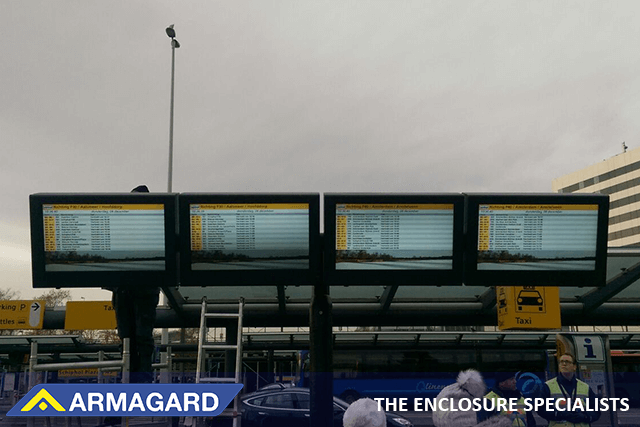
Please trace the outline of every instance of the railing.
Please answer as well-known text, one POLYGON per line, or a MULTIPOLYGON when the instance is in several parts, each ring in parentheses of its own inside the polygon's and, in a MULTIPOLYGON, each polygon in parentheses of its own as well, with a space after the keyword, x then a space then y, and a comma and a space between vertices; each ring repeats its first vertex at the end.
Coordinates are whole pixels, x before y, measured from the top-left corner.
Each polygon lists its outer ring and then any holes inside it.
MULTIPOLYGON (((29 362, 29 389, 33 388, 36 384, 36 377, 33 372, 68 369, 97 368, 99 370, 107 368, 118 368, 122 370, 123 374, 122 383, 129 383, 130 375, 129 371, 130 367, 130 341, 128 337, 123 340, 123 350, 122 359, 106 361, 102 360, 86 362, 62 362, 56 363, 38 364, 38 343, 35 341, 31 343, 31 350, 29 362)), ((99 358, 102 358, 102 352, 99 352, 99 358)))
MULTIPOLYGON (((29 391, 35 386, 37 381, 36 372, 55 371, 66 369, 87 369, 98 368, 98 383, 102 382, 102 373, 105 371, 118 370, 122 370, 122 384, 128 384, 130 380, 130 364, 131 360, 130 347, 130 339, 125 337, 122 341, 123 345, 122 358, 114 360, 103 360, 104 356, 104 351, 98 352, 98 361, 80 362, 63 362, 38 364, 38 345, 37 341, 31 342, 29 365, 29 391)), ((152 364, 154 370, 159 369, 163 370, 160 376, 161 383, 170 383, 171 379, 171 369, 172 364, 171 347, 167 347, 165 352, 161 354, 161 362, 152 364)), ((34 417, 27 417, 27 427, 34 427, 35 423, 34 417)), ((51 425, 49 416, 46 420, 47 427, 51 425)), ((124 417, 121 425, 125 425, 124 417)), ((66 425, 70 425, 68 418, 66 425)), ((166 422, 170 423, 169 418, 166 422)))

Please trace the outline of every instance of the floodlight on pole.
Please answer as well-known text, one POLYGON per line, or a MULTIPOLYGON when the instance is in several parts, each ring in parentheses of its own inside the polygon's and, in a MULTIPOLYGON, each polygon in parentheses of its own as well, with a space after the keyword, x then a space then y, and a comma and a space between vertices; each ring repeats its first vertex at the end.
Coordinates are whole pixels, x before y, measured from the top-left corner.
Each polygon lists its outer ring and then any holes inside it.
MULTIPOLYGON (((168 185, 167 192, 172 193, 173 156, 173 129, 174 107, 174 92, 175 70, 175 49, 180 47, 179 43, 175 38, 174 24, 172 24, 166 28, 166 35, 171 38, 172 57, 171 72, 171 90, 170 113, 169 145, 168 174, 168 185)), ((161 344, 168 344, 168 328, 163 328, 161 332, 161 344)), ((163 301, 161 302, 163 306, 167 306, 167 298, 163 294, 163 301)))
POLYGON ((172 55, 171 76, 171 90, 170 113, 169 147, 168 174, 168 188, 167 190, 170 194, 172 191, 173 158, 173 128, 174 106, 174 92, 175 70, 175 49, 180 47, 180 43, 175 38, 176 34, 174 28, 174 24, 172 24, 166 28, 166 35, 171 38, 172 55))

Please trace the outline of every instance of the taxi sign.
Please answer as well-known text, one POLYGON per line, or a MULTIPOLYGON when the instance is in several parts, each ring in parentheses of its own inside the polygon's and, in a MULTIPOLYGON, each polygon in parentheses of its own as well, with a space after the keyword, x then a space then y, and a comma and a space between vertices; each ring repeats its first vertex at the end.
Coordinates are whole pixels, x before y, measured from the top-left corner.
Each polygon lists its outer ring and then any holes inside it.
POLYGON ((45 305, 45 300, 6 300, 0 302, 0 329, 42 329, 45 305))
POLYGON ((521 286, 508 287, 504 286, 496 286, 498 321, 498 329, 502 330, 517 329, 532 329, 536 330, 551 329, 557 329, 561 327, 559 292, 559 287, 521 286))
POLYGON ((70 301, 66 303, 65 329, 70 330, 90 330, 115 329, 117 325, 116 322, 115 311, 112 305, 111 301, 70 301))

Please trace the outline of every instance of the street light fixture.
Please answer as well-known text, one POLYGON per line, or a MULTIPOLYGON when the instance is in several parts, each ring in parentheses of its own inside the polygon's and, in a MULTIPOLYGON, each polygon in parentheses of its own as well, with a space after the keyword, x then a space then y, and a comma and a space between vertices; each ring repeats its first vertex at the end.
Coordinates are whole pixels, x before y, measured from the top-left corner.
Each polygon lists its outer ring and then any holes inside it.
MULTIPOLYGON (((175 39, 176 34, 174 28, 174 24, 172 24, 166 28, 166 35, 171 38, 172 57, 171 74, 171 90, 170 113, 169 148, 168 171, 168 185, 167 192, 172 193, 173 156, 173 128, 174 106, 174 93, 175 59, 175 49, 180 47, 179 41, 175 39)), ((168 328, 163 328, 161 332, 161 344, 168 344, 168 328)), ((164 306, 167 306, 167 298, 163 295, 163 299, 160 303, 164 306)))
POLYGON ((166 35, 171 38, 172 56, 171 81, 171 92, 170 115, 169 155, 168 168, 168 193, 172 193, 173 155, 173 127, 174 105, 174 87, 175 65, 175 49, 180 47, 180 43, 175 38, 176 34, 174 28, 174 24, 172 24, 166 28, 166 35))

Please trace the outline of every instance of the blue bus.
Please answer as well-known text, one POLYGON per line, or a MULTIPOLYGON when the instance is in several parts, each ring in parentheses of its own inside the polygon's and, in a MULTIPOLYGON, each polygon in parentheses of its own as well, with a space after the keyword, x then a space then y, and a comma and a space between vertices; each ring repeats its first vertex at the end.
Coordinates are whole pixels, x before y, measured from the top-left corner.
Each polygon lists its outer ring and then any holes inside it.
MULTIPOLYGON (((468 369, 474 369, 482 373, 488 388, 494 385, 493 373, 505 370, 516 372, 523 371, 534 373, 543 379, 548 369, 549 357, 546 351, 538 350, 514 349, 465 348, 441 350, 436 349, 392 350, 388 349, 380 350, 373 349, 364 351, 344 350, 336 350, 333 355, 333 391, 335 395, 350 403, 362 397, 407 398, 409 403, 415 398, 435 398, 443 388, 455 382, 459 372, 468 369)), ((296 386, 309 387, 309 351, 299 351, 298 356, 298 372, 296 386)))
MULTIPOLYGON (((335 350, 334 354, 333 393, 347 402, 352 402, 361 397, 408 398, 411 403, 415 397, 424 398, 435 398, 443 388, 453 383, 461 370, 473 368, 482 373, 488 388, 494 386, 493 373, 504 370, 530 372, 536 374, 542 381, 555 376, 555 357, 552 351, 537 349, 468 349, 445 350, 372 350, 354 351, 335 350)), ((611 350, 612 370, 615 397, 628 398, 632 407, 640 407, 640 350, 611 350)), ((298 369, 296 375, 296 385, 309 387, 309 351, 298 351, 298 369)))

